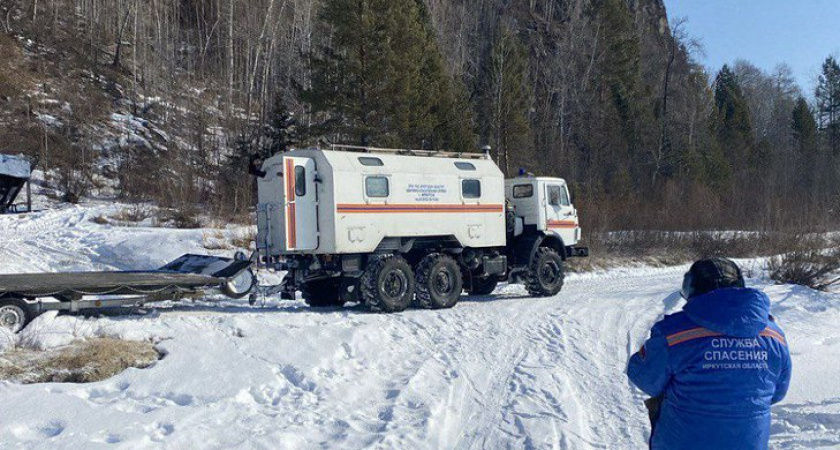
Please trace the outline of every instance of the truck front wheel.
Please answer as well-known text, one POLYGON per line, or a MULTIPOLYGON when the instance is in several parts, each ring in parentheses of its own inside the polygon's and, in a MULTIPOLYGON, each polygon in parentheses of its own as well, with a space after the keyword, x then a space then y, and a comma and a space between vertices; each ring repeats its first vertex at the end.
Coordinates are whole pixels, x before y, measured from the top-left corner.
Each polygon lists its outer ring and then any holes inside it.
POLYGON ((540 247, 537 250, 529 266, 526 281, 526 288, 530 295, 537 297, 543 297, 552 296, 558 293, 562 288, 564 281, 564 272, 562 259, 556 251, 548 247, 540 247))
POLYGON ((404 258, 394 255, 370 259, 361 279, 361 293, 366 304, 374 311, 389 312, 397 312, 405 310, 410 304, 414 296, 415 286, 415 278, 411 268, 404 258))
POLYGON ((417 285, 416 299, 420 307, 436 309, 450 308, 457 304, 463 288, 463 281, 460 268, 453 258, 445 254, 433 253, 425 257, 417 267, 416 274, 417 285))

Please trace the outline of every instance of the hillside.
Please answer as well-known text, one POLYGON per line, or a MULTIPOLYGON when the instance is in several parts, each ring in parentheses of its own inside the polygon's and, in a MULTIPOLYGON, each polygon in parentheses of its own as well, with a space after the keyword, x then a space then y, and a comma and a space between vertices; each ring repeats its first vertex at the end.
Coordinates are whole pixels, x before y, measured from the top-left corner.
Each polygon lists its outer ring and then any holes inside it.
MULTIPOLYGON (((129 200, 151 200, 184 210, 207 209, 220 216, 237 217, 251 205, 250 181, 244 174, 247 154, 272 150, 272 128, 282 111, 295 113, 301 126, 318 120, 298 88, 312 83, 311 59, 330 50, 331 26, 320 16, 326 2, 258 0, 210 3, 183 1, 176 6, 113 0, 69 1, 11 0, 0 5, 0 53, 0 130, 5 138, 0 151, 39 156, 60 196, 72 201, 85 196, 116 195, 129 200)), ((659 132, 654 119, 630 119, 623 110, 633 96, 640 104, 655 104, 671 49, 675 68, 672 91, 687 92, 688 56, 671 35, 662 0, 578 0, 567 2, 452 1, 426 1, 422 15, 432 29, 438 51, 469 109, 461 131, 474 136, 474 144, 491 144, 506 171, 515 172, 518 167, 571 179, 586 202, 601 205, 603 191, 629 176, 649 178, 647 174, 616 172, 617 167, 647 167, 646 158, 627 137, 659 132), (513 66, 507 49, 526 58, 513 66), (544 162, 534 167, 534 155, 544 162)), ((354 135, 320 136, 309 133, 304 143, 322 139, 354 142, 354 135)), ((402 140, 398 145, 418 148, 424 143, 402 140)), ((684 94, 673 98, 674 109, 682 106, 684 94)))
POLYGON ((802 91, 785 65, 769 73, 742 60, 709 73, 699 61, 703 49, 679 19, 669 20, 663 0, 572 0, 566 1, 442 0, 255 0, 152 2, 117 0, 7 0, 0 7, 0 130, 4 137, 0 151, 38 156, 58 197, 72 202, 84 197, 115 196, 127 201, 152 201, 192 216, 201 211, 226 220, 243 220, 253 204, 253 183, 245 174, 250 154, 269 154, 295 146, 338 142, 386 146, 473 149, 488 143, 503 170, 510 175, 522 170, 569 179, 587 230, 664 229, 830 230, 836 228, 840 165, 840 63, 827 57, 815 92, 802 91))

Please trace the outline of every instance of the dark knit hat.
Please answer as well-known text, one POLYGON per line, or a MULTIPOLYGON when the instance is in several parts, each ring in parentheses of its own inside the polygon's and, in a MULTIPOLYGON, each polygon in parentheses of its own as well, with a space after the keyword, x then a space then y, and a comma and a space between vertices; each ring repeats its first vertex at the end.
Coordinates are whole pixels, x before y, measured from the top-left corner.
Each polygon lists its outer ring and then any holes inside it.
POLYGON ((734 262, 728 259, 715 257, 701 260, 694 263, 685 275, 683 285, 682 294, 684 298, 689 299, 721 288, 736 287, 745 287, 744 279, 740 269, 734 262))

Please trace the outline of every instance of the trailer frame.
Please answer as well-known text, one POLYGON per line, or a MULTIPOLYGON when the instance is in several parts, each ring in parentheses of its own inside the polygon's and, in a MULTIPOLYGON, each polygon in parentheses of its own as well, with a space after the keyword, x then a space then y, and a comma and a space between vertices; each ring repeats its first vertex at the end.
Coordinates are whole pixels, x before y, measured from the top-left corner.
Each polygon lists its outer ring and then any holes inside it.
POLYGON ((232 259, 205 255, 195 255, 187 254, 156 270, 140 271, 118 271, 20 274, 0 275, 0 326, 18 332, 37 316, 48 311, 64 311, 75 313, 85 310, 95 310, 128 306, 141 307, 148 303, 166 301, 177 301, 187 298, 199 298, 211 293, 219 293, 231 298, 243 298, 253 291, 257 283, 251 261, 241 256, 232 259))

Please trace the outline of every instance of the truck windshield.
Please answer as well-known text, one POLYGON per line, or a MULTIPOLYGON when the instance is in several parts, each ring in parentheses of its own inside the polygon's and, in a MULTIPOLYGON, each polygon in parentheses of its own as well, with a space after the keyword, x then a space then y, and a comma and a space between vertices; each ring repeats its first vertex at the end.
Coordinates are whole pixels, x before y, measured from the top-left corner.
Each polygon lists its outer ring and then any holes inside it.
POLYGON ((570 206, 571 204, 569 194, 566 186, 561 187, 561 204, 564 206, 570 206))

